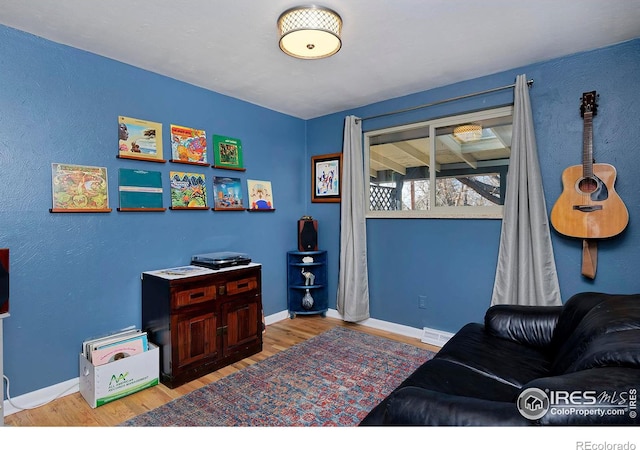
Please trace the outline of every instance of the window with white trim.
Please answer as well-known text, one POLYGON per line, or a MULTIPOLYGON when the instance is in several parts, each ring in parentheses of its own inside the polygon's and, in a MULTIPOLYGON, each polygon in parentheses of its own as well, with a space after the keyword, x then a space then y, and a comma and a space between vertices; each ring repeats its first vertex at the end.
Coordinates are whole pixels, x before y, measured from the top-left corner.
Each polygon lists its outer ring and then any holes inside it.
POLYGON ((369 179, 369 200, 366 213, 368 218, 428 218, 501 218, 511 149, 512 119, 513 108, 509 106, 367 132, 364 134, 365 168, 365 179, 369 179))

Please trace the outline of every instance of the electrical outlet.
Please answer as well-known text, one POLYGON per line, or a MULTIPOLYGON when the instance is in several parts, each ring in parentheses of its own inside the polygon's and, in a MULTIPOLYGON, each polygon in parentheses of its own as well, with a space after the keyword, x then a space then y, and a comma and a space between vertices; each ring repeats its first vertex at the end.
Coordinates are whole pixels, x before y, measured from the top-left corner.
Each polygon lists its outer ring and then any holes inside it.
POLYGON ((426 309, 427 307, 427 297, 423 295, 419 295, 418 298, 418 307, 421 309, 426 309))

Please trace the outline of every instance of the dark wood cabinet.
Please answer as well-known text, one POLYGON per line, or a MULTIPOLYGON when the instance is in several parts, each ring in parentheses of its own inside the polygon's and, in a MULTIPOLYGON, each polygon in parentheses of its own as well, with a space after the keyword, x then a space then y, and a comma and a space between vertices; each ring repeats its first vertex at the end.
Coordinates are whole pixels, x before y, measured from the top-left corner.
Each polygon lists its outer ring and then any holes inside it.
POLYGON ((162 383, 173 388, 249 356, 262 351, 262 332, 261 265, 254 263, 247 265, 214 270, 191 266, 142 273, 142 328, 149 333, 149 340, 160 347, 160 370, 162 383))

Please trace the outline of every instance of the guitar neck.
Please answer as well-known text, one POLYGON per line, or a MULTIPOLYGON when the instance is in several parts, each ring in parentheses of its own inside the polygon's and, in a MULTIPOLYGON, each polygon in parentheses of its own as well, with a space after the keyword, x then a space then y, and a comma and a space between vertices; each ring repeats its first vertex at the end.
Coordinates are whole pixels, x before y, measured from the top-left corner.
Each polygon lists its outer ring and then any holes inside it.
POLYGON ((583 147, 583 175, 585 178, 589 178, 593 177, 593 125, 592 126, 593 118, 593 113, 590 111, 584 113, 583 147))

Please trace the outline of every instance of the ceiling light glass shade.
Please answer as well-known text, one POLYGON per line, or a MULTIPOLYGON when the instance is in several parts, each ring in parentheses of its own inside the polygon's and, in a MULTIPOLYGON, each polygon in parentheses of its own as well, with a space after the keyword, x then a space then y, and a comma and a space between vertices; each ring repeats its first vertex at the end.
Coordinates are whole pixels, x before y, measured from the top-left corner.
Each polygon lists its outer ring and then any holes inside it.
POLYGON ((481 139, 482 135, 482 127, 479 125, 469 124, 459 126, 454 129, 453 133, 456 138, 464 142, 468 142, 477 140, 481 139))
POLYGON ((277 22, 280 37, 279 44, 282 51, 291 56, 303 59, 316 59, 328 57, 338 52, 341 47, 341 37, 342 19, 336 12, 330 9, 318 6, 305 6, 292 8, 282 13, 277 22))

